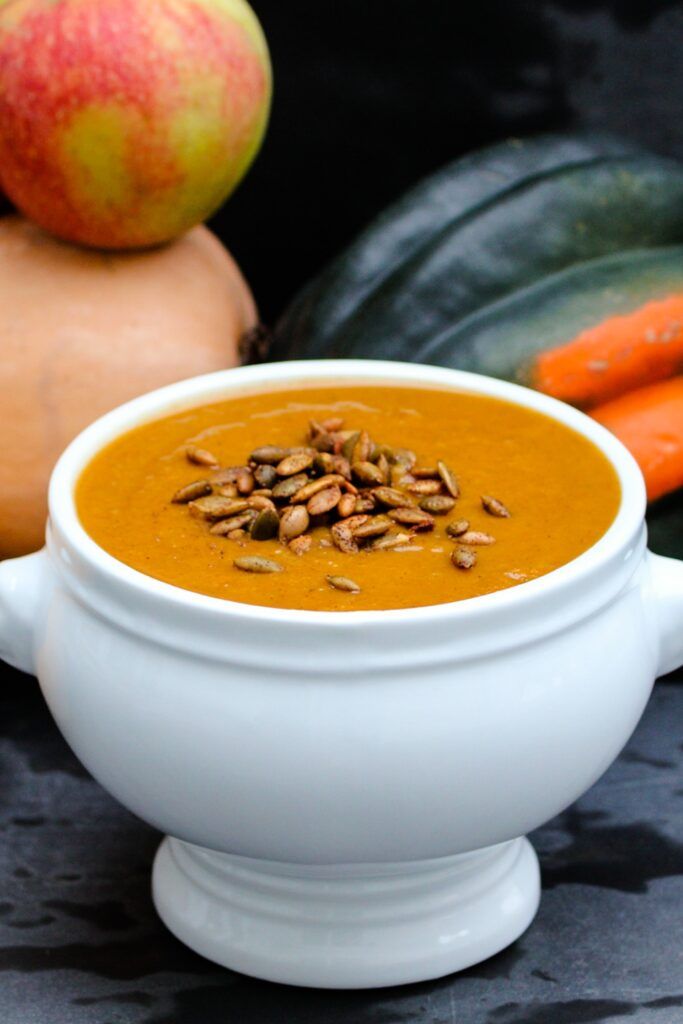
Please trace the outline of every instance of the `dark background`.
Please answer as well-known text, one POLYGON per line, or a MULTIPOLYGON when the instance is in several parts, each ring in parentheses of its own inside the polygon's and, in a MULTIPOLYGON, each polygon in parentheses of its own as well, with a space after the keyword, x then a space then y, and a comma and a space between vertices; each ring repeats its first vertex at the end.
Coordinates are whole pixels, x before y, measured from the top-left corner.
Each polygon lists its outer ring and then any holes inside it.
POLYGON ((506 0, 252 0, 270 43, 276 81, 272 119, 263 150, 241 187, 212 223, 239 261, 254 289, 264 319, 271 322, 300 285, 350 240, 367 221, 417 179, 462 153, 508 136, 563 129, 605 129, 625 134, 656 150, 683 157, 683 4, 672 0, 519 2, 506 0))
MULTIPOLYGON (((618 762, 578 803, 531 836, 541 859, 545 892, 539 915, 529 932, 506 952, 457 976, 416 986, 362 993, 311 992, 256 982, 217 968, 185 949, 162 927, 151 905, 148 871, 160 836, 114 802, 87 774, 61 739, 33 680, 6 670, 0 689, 0 1016, 2 1024, 592 1024, 683 1024, 683 865, 683 686, 660 682, 638 730, 618 762)), ((275 100, 271 126, 262 154, 240 189, 213 224, 243 266, 267 320, 272 321, 295 290, 386 204, 423 175, 470 149, 512 135, 585 127, 619 131, 661 152, 683 156, 683 4, 670 2, 484 2, 477 0, 253 0, 271 44, 275 75, 275 100)))

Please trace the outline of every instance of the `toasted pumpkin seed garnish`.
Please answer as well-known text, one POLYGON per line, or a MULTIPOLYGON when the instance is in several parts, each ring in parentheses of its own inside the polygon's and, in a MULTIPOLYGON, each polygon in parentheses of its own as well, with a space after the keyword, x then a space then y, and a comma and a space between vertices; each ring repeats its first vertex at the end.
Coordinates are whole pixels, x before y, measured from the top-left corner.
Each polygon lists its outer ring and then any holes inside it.
POLYGON ((412 499, 407 499, 406 493, 394 487, 384 486, 380 486, 373 489, 372 493, 375 498, 384 506, 397 508, 404 507, 412 501, 412 499))
POLYGON ((364 523, 354 528, 352 532, 355 540, 377 537, 383 535, 392 527, 392 521, 385 516, 376 516, 370 518, 364 523))
POLYGON ((342 553, 353 554, 358 553, 359 549, 358 545, 353 536, 353 527, 351 523, 353 519, 362 518, 354 516, 347 520, 342 520, 334 524, 331 528, 330 532, 333 543, 342 553))
POLYGON ((252 573, 265 574, 283 571, 283 567, 278 563, 272 560, 258 556, 243 556, 233 560, 233 565, 239 570, 252 573))
POLYGON ((495 517, 502 518, 510 518, 510 513, 506 506, 501 501, 489 495, 481 495, 481 502, 483 507, 486 512, 495 517))
POLYGON ((445 530, 450 537, 459 537, 466 533, 469 529, 470 525, 468 519, 458 519, 460 520, 455 520, 449 523, 445 530))
POLYGON ((445 487, 447 492, 454 498, 458 499, 460 492, 459 485, 456 476, 442 460, 437 461, 437 472, 445 487))
MULTIPOLYGON (((337 415, 321 420, 310 420, 305 444, 287 447, 271 444, 255 448, 245 465, 221 467, 212 452, 189 444, 184 450, 189 461, 212 468, 212 475, 179 488, 170 501, 186 505, 193 516, 205 520, 209 532, 241 543, 276 538, 294 554, 302 555, 314 545, 311 527, 323 527, 316 544, 321 548, 335 547, 346 555, 387 550, 417 552, 424 550, 414 542, 416 533, 435 528, 435 518, 453 511, 460 493, 457 477, 443 460, 419 465, 415 451, 374 442, 367 430, 344 429, 344 420, 337 415)), ((474 546, 494 544, 496 538, 481 530, 471 529, 469 520, 462 518, 447 523, 445 533, 458 541, 450 556, 455 567, 466 570, 477 564, 474 546)), ((233 560, 235 567, 245 572, 270 573, 284 570, 280 563, 256 555, 233 560)), ((491 516, 508 519, 510 512, 502 502, 490 495, 481 495, 482 508, 491 516)), ((361 587, 345 576, 327 575, 329 586, 357 594, 361 587)), ((430 548, 433 553, 443 552, 443 547, 430 548)))
POLYGON ((173 496, 171 502, 179 504, 186 504, 201 497, 208 495, 212 493, 212 484, 207 480, 197 480, 178 489, 173 496))
POLYGON ((252 522, 250 533, 251 537, 255 540, 261 541, 270 539, 276 536, 278 533, 280 522, 278 515, 274 508, 263 508, 252 522))
POLYGON ((279 528, 279 536, 281 541, 288 541, 305 533, 309 526, 310 520, 309 513, 304 505, 295 505, 284 510, 280 519, 279 528))
POLYGON ((214 454, 207 450, 190 444, 185 450, 186 458, 191 462, 195 464, 217 469, 219 465, 219 461, 214 454))
POLYGON ((385 479, 381 470, 372 462, 366 460, 352 461, 351 468, 352 477, 362 485, 369 486, 385 484, 385 479))
POLYGON ((345 518, 351 515, 355 511, 357 498, 353 493, 345 493, 341 498, 337 506, 337 511, 340 517, 345 518))
POLYGON ((457 545, 451 553, 451 560, 454 566, 460 569, 465 570, 471 569, 476 563, 477 559, 476 553, 470 548, 461 545, 457 545))
POLYGON ((256 515, 252 510, 248 510, 240 514, 218 521, 211 526, 209 532, 214 535, 223 536, 227 535, 236 530, 242 529, 253 521, 256 515))
POLYGON ((440 480, 426 479, 419 479, 414 482, 406 485, 406 489, 409 493, 421 496, 437 495, 442 491, 442 483, 440 480))
POLYGON ((272 497, 277 500, 290 499, 303 486, 308 482, 308 478, 305 472, 282 480, 272 488, 272 497))
POLYGON ((188 505, 190 512, 197 517, 212 520, 228 517, 244 511, 249 507, 246 500, 242 498, 233 498, 220 495, 210 495, 191 501, 188 505))
POLYGON ((419 508, 433 515, 442 515, 448 513, 453 509, 456 503, 455 499, 446 495, 436 494, 423 498, 419 503, 419 508))
POLYGON ((361 587, 354 581, 344 576, 332 575, 326 575, 326 579, 331 587, 340 591, 351 593, 358 593, 361 591, 361 587))
POLYGON ((283 477, 290 477, 298 474, 309 468, 312 464, 315 456, 306 451, 300 451, 287 456, 282 461, 277 464, 276 469, 278 476, 283 477))
POLYGON ((258 464, 269 465, 276 465, 284 459, 288 455, 290 450, 281 446, 273 445, 266 445, 258 448, 253 451, 250 456, 250 460, 258 464))
POLYGON ((338 474, 326 474, 326 475, 307 483, 294 494, 291 499, 292 503, 299 504, 305 502, 319 492, 324 490, 333 485, 341 485, 346 483, 345 478, 338 474))
POLYGON ((410 507, 406 507, 391 510, 386 514, 394 521, 404 525, 408 525, 418 530, 431 529, 434 527, 434 520, 431 515, 419 509, 410 507))
POLYGON ((296 555, 301 556, 311 549, 313 541, 312 535, 302 535, 292 539, 288 544, 289 549, 296 555))
POLYGON ((494 543, 496 538, 485 532, 474 530, 468 530, 459 537, 460 542, 464 544, 475 545, 490 545, 494 543))
POLYGON ((411 536, 406 533, 398 533, 396 534, 385 534, 374 539, 365 547, 365 551, 373 551, 388 550, 408 544, 411 540, 411 536))
POLYGON ((253 471, 254 479, 258 487, 272 489, 278 481, 278 477, 274 466, 267 464, 263 464, 256 467, 253 471))
POLYGON ((341 491, 338 485, 335 484, 318 492, 311 497, 307 503, 307 509, 310 515, 322 515, 328 513, 337 506, 341 496, 341 491))
POLYGON ((354 431, 346 434, 348 435, 343 438, 339 453, 350 463, 353 459, 354 450, 357 442, 360 437, 360 431, 354 431))

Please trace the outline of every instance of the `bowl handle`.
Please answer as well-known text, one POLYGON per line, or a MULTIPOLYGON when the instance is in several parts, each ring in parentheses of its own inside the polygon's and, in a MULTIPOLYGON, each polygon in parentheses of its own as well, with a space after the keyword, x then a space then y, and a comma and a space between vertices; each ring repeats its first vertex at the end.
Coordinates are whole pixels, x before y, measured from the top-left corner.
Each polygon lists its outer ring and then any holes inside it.
POLYGON ((0 563, 0 657, 14 667, 31 674, 35 672, 34 648, 36 619, 39 607, 46 594, 46 578, 49 571, 46 549, 42 548, 39 552, 22 557, 6 560, 0 563))
POLYGON ((683 665, 683 561, 649 553, 650 569, 650 593, 653 601, 659 640, 659 660, 657 674, 663 675, 683 665))

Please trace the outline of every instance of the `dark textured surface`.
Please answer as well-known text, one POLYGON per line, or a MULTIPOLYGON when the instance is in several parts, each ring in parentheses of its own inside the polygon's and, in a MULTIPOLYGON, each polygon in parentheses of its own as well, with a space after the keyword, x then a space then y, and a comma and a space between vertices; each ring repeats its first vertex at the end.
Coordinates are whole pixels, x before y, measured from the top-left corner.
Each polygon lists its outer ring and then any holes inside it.
POLYGON ((124 811, 86 774, 58 734, 33 679, 6 672, 0 694, 0 1021, 4 1024, 428 1024, 580 1024, 627 1021, 633 1024, 678 1024, 683 1021, 683 686, 660 682, 635 736, 609 773, 573 807, 531 836, 541 858, 545 890, 540 912, 530 930, 508 951, 462 974, 431 983, 365 993, 315 992, 256 982, 214 967, 189 951, 168 934, 154 913, 149 892, 149 871, 159 835, 124 811))

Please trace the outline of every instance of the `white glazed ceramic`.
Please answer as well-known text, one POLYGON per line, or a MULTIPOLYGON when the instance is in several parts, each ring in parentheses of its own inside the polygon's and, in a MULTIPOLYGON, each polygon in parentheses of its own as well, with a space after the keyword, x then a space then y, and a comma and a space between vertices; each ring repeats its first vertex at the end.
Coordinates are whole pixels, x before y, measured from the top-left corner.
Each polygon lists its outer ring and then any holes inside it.
POLYGON ((683 663, 683 564, 646 553, 643 479, 629 454, 610 434, 578 412, 537 393, 497 380, 431 367, 378 362, 346 361, 278 364, 232 370, 180 383, 140 398, 105 416, 81 434, 64 453, 52 477, 47 547, 40 553, 0 565, 0 650, 8 662, 37 675, 57 724, 86 767, 125 806, 166 833, 154 866, 154 899, 164 921, 187 945, 221 964, 274 981, 325 987, 382 986, 440 976, 483 960, 512 942, 532 921, 540 897, 537 859, 524 835, 563 809, 601 775, 625 743, 642 713, 655 676, 683 663), (552 416, 590 438, 608 456, 620 476, 624 500, 614 524, 595 546, 562 569, 513 589, 454 604, 383 612, 328 613, 259 608, 189 593, 140 574, 104 553, 80 528, 72 495, 81 468, 108 440, 144 421, 179 408, 218 399, 242 389, 339 380, 450 387, 508 399, 552 416))

